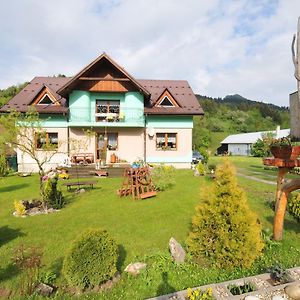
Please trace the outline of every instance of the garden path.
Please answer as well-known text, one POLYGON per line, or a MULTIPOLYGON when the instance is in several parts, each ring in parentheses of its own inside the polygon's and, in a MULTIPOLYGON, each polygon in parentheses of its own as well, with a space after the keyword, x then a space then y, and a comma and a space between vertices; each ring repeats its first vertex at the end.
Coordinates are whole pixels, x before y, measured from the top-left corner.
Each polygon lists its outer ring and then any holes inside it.
POLYGON ((278 184, 276 182, 262 179, 258 178, 254 176, 246 175, 239 172, 238 171, 237 175, 245 178, 253 180, 264 183, 274 185, 278 184))

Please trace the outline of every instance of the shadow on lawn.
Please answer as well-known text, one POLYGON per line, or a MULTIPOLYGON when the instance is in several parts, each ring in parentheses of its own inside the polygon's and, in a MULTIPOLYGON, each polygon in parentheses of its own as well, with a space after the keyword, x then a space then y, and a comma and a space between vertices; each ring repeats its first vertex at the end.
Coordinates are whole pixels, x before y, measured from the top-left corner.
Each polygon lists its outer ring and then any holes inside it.
MULTIPOLYGON (((284 229, 287 231, 293 231, 298 234, 300 233, 300 228, 299 224, 296 220, 292 220, 286 219, 284 221, 284 229)), ((268 222, 270 222, 272 225, 274 222, 274 216, 270 216, 266 218, 268 222)))
POLYGON ((166 272, 164 272, 160 275, 162 275, 162 281, 158 287, 156 294, 156 296, 158 296, 162 295, 176 292, 175 288, 170 285, 168 281, 168 273, 166 272))
POLYGON ((0 187, 0 192, 10 192, 15 190, 24 188, 29 186, 29 184, 25 183, 21 184, 12 185, 8 186, 0 187))
POLYGON ((118 245, 119 257, 118 256, 117 267, 118 271, 122 271, 123 268, 124 270, 124 265, 127 253, 124 247, 122 246, 124 245, 118 245))
POLYGON ((6 225, 7 226, 0 227, 0 247, 6 243, 7 243, 14 239, 18 237, 20 237, 26 235, 19 230, 21 229, 16 229, 10 228, 6 225))
POLYGON ((63 257, 59 257, 61 258, 56 259, 52 264, 50 268, 50 270, 54 272, 57 276, 57 277, 61 276, 62 269, 63 263, 63 257))
POLYGON ((19 274, 20 271, 19 270, 14 264, 10 263, 4 269, 0 268, 0 282, 3 281, 7 280, 19 274))

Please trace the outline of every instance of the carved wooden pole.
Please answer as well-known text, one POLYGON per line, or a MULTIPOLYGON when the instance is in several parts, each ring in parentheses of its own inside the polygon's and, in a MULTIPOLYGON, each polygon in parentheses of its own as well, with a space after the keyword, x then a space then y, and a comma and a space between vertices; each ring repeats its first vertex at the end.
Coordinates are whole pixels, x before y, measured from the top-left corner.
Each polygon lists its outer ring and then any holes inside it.
POLYGON ((298 99, 300 103, 300 16, 298 19, 297 34, 297 38, 295 34, 293 37, 291 51, 292 49, 292 57, 293 63, 295 68, 294 75, 297 81, 298 99), (296 43, 296 52, 295 49, 295 41, 296 43))
POLYGON ((278 241, 282 240, 283 236, 284 218, 286 211, 288 200, 289 194, 294 191, 299 189, 300 187, 300 179, 292 179, 281 187, 280 189, 281 191, 279 199, 277 199, 274 222, 273 232, 273 236, 274 240, 278 241))

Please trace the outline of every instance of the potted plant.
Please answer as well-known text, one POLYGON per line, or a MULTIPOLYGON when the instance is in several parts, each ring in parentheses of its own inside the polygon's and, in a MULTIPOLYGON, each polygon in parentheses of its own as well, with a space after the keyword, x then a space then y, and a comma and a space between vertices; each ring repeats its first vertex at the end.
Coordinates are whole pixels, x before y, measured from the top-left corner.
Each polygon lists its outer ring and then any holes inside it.
POLYGON ((290 159, 292 154, 292 146, 291 141, 289 137, 282 137, 284 138, 273 139, 270 145, 270 150, 273 155, 275 158, 286 159, 290 159))

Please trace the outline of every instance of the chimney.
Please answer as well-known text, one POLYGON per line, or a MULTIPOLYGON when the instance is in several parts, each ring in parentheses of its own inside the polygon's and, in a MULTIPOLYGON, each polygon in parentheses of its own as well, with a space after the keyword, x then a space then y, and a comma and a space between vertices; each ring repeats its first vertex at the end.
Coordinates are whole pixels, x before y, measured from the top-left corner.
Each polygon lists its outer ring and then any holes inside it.
POLYGON ((276 128, 276 138, 279 138, 280 134, 280 126, 279 124, 276 128))

